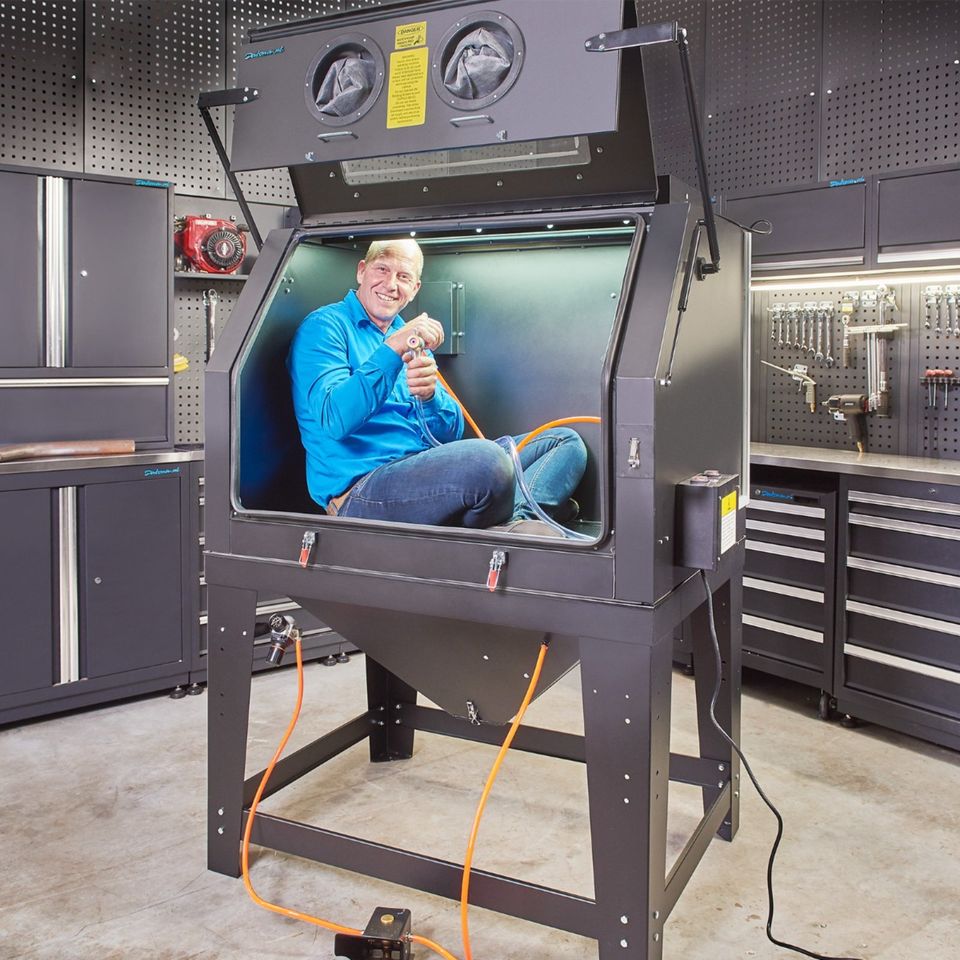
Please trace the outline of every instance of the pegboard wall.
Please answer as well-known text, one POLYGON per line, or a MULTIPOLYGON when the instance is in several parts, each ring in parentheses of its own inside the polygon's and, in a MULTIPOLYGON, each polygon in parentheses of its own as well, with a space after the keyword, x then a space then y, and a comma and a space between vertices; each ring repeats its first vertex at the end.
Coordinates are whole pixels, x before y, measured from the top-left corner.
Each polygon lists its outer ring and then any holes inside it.
POLYGON ((754 441, 852 450, 845 423, 836 421, 822 403, 833 394, 867 394, 868 338, 857 333, 859 328, 880 324, 906 324, 886 337, 884 370, 889 390, 889 417, 871 413, 867 418, 867 452, 960 460, 960 272, 952 285, 887 284, 888 302, 876 286, 847 286, 826 282, 820 287, 755 292, 752 303, 754 400, 753 437, 754 441), (760 361, 791 370, 800 363, 816 383, 816 411, 810 411, 800 382, 760 361), (847 314, 850 348, 848 365, 844 366, 842 307, 844 298, 853 311, 847 314), (928 370, 948 372, 957 376, 924 376, 928 370))
POLYGON ((187 369, 175 374, 175 414, 177 444, 194 444, 203 442, 203 374, 205 361, 208 300, 216 299, 214 318, 215 340, 219 338, 230 312, 238 301, 243 279, 211 279, 200 274, 195 277, 178 277, 174 321, 175 351, 187 359, 189 365, 187 369))
POLYGON ((83 39, 84 29, 82 0, 36 3, 22 1, 0 3, 0 163, 39 167, 54 166, 62 170, 83 170, 83 39))

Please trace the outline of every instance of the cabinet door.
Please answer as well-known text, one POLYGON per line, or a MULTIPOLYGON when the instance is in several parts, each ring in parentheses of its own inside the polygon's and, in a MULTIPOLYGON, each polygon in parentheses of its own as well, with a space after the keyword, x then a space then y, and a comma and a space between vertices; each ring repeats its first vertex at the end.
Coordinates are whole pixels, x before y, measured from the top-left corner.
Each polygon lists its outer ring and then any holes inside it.
POLYGON ((167 361, 169 292, 170 288, 168 203, 167 190, 106 182, 76 180, 71 183, 71 271, 70 364, 75 367, 166 367, 167 361))
POLYGON ((43 364, 43 321, 40 295, 43 269, 40 195, 41 180, 34 175, 0 172, 0 208, 3 212, 5 227, 0 233, 0 277, 3 301, 0 311, 2 334, 0 338, 0 367, 35 367, 43 364))
POLYGON ((49 687, 55 681, 54 668, 55 637, 52 611, 55 607, 51 492, 47 489, 0 491, 0 608, 4 616, 4 628, 0 633, 0 695, 49 687))
POLYGON ((113 483, 91 484, 82 488, 80 498, 80 538, 81 674, 91 679, 182 660, 181 613, 180 478, 175 476, 113 483))

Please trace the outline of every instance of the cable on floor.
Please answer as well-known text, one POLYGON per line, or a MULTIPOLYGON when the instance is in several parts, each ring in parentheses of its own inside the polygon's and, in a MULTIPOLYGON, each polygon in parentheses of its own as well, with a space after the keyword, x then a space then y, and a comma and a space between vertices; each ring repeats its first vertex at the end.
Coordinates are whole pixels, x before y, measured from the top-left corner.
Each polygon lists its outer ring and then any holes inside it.
POLYGON ((766 925, 766 936, 773 944, 816 960, 861 960, 854 957, 838 957, 823 955, 788 942, 777 939, 772 932, 775 908, 775 902, 773 886, 773 871, 775 859, 784 831, 784 823, 781 814, 762 789, 741 749, 722 727, 714 714, 721 687, 722 677, 722 661, 716 628, 713 605, 713 598, 706 572, 699 571, 705 591, 709 627, 715 662, 716 680, 709 705, 709 716, 713 725, 725 742, 729 744, 739 758, 755 789, 762 800, 773 814, 777 822, 777 834, 771 849, 767 866, 766 879, 768 899, 768 915, 766 925))

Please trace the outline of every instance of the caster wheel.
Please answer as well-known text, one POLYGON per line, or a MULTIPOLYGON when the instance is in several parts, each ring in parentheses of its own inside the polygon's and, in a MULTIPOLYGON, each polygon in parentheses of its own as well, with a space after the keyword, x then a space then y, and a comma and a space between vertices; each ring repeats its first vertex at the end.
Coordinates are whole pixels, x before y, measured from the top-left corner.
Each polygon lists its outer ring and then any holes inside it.
POLYGON ((190 684, 186 691, 188 695, 192 696, 196 696, 202 694, 205 688, 200 684, 195 682, 190 684))
POLYGON ((845 714, 841 719, 840 724, 847 729, 857 729, 861 724, 859 720, 849 714, 845 714))
POLYGON ((186 696, 187 692, 185 688, 179 685, 178 685, 169 693, 169 697, 176 700, 184 698, 186 696))
POLYGON ((830 695, 824 691, 821 691, 818 706, 818 715, 821 720, 827 722, 833 718, 833 706, 830 695))
POLYGON ((332 654, 328 656, 323 658, 321 662, 324 666, 331 667, 337 665, 337 657, 332 654))
POLYGON ((695 671, 694 667, 692 663, 682 665, 682 672, 684 676, 691 677, 695 676, 695 671))
POLYGON ((350 659, 349 655, 342 651, 336 657, 337 663, 342 664, 349 663, 350 659))

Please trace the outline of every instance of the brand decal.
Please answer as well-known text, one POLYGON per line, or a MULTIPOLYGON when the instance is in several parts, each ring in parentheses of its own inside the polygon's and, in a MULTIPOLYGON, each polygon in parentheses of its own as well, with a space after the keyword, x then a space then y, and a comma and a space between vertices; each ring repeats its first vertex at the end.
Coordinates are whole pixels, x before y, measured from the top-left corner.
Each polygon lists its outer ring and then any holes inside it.
POLYGON ((758 489, 754 491, 757 496, 768 499, 789 501, 793 501, 795 498, 793 495, 777 491, 762 489, 758 489))
POLYGON ((245 53, 243 59, 246 60, 253 60, 265 57, 284 53, 286 47, 280 46, 272 49, 253 51, 245 53))
POLYGON ((167 188, 171 185, 169 181, 154 180, 146 179, 135 179, 135 185, 140 186, 163 188, 167 188))
POLYGON ((168 475, 174 475, 180 473, 181 468, 178 465, 177 467, 163 468, 149 468, 144 470, 144 477, 152 477, 168 475))
POLYGON ((830 188, 865 183, 865 177, 861 176, 862 177, 834 180, 830 181, 829 184, 830 188))

